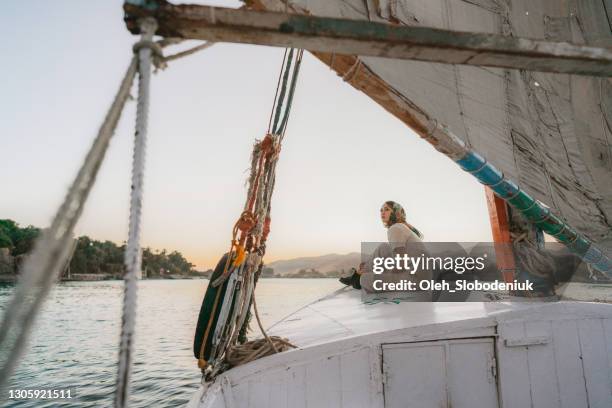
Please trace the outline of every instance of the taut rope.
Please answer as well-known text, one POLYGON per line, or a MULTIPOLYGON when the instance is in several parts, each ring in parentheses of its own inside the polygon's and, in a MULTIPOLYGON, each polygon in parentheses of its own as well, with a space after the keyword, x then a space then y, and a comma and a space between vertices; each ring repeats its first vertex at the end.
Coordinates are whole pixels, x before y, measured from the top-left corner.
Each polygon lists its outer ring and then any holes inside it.
POLYGON ((152 58, 152 54, 157 51, 152 39, 157 27, 156 20, 147 17, 139 22, 142 35, 141 46, 135 48, 138 55, 139 80, 133 160, 128 240, 125 253, 125 261, 126 271, 124 277, 124 296, 122 316, 122 324, 119 353, 118 370, 115 399, 115 407, 120 408, 127 406, 130 392, 130 385, 131 367, 136 310, 137 284, 136 280, 142 277, 141 265, 142 261, 140 245, 140 233, 145 159, 148 115, 152 58))
POLYGON ((4 363, 0 372, 0 399, 7 395, 3 391, 21 356, 36 316, 50 289, 58 277, 58 273, 64 266, 68 258, 74 227, 80 216, 112 137, 128 97, 137 69, 137 60, 134 56, 130 63, 115 97, 92 145, 80 169, 63 202, 55 216, 49 229, 45 231, 37 241, 31 255, 27 257, 21 270, 20 279, 12 297, 5 310, 0 328, 0 352, 4 363))
MULTIPOLYGON (((266 242, 270 227, 271 200, 275 182, 275 173, 282 142, 286 129, 294 95, 303 53, 303 50, 290 49, 285 51, 266 136, 254 145, 251 160, 251 171, 247 196, 244 209, 232 231, 231 245, 222 274, 209 284, 218 288, 227 281, 230 276, 237 278, 228 282, 228 291, 223 302, 224 306, 230 302, 235 302, 231 316, 226 316, 222 305, 208 362, 204 359, 205 347, 208 337, 212 334, 211 320, 204 334, 199 355, 198 366, 205 371, 206 377, 213 377, 224 369, 225 365, 238 365, 266 355, 285 350, 292 346, 287 340, 267 336, 259 317, 254 296, 254 290, 266 249, 266 242), (264 339, 237 345, 240 332, 244 333, 248 319, 252 303, 264 339), (236 281, 241 282, 235 293, 229 289, 229 285, 236 285, 236 281)), ((219 306, 215 303, 214 310, 219 306)))
POLYGON ((20 277, 13 294, 4 311, 0 328, 0 402, 7 398, 4 390, 22 355, 37 315, 52 286, 70 258, 74 229, 96 178, 130 92, 137 70, 140 70, 140 80, 135 142, 129 241, 126 251, 126 265, 127 269, 118 381, 118 389, 115 404, 121 407, 126 406, 129 393, 129 379, 136 299, 136 288, 135 279, 140 276, 141 255, 139 246, 140 212, 142 201, 142 179, 144 167, 144 150, 146 138, 146 118, 151 62, 158 68, 164 68, 168 62, 191 54, 215 44, 209 42, 167 57, 163 56, 161 50, 165 46, 177 44, 180 40, 170 38, 152 42, 154 21, 149 20, 142 23, 147 27, 140 28, 145 34, 134 47, 135 54, 132 58, 115 97, 99 129, 96 137, 49 228, 42 233, 20 270, 20 277))

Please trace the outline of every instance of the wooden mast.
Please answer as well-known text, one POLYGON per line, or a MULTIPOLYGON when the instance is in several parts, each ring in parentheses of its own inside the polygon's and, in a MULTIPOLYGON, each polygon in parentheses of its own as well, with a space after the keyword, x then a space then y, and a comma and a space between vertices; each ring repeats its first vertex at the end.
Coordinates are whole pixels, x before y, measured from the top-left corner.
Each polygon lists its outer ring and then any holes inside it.
POLYGON ((495 250, 497 267, 501 271, 504 281, 509 283, 514 280, 516 268, 510 233, 510 218, 506 202, 495 194, 490 188, 485 186, 485 191, 487 203, 495 250))

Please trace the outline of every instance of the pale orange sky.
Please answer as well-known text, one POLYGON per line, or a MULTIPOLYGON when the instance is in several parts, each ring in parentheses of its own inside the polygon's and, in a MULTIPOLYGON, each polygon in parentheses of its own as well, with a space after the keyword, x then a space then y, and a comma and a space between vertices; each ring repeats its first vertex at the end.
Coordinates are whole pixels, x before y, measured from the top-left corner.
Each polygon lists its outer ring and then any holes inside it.
MULTIPOLYGON (((360 251, 360 241, 385 241, 387 232, 380 223, 378 212, 381 203, 390 199, 404 204, 410 221, 431 241, 491 241, 483 186, 364 95, 351 87, 306 52, 278 170, 267 256, 268 261, 308 255, 360 251)), ((47 226, 75 175, 105 113, 131 56, 131 45, 137 40, 123 27, 121 1, 12 3, 0 17, 0 33, 7 39, 0 46, 3 57, 0 74, 7 81, 0 96, 0 143, 3 153, 0 168, 3 180, 0 218, 11 218, 24 225, 47 226)), ((144 246, 179 250, 200 269, 212 266, 229 245, 232 227, 243 206, 250 151, 254 140, 265 135, 283 49, 220 43, 198 54, 172 63, 168 69, 153 76, 142 236, 144 246)), ((129 102, 76 232, 120 243, 127 235, 128 201, 135 104, 129 102)), ((218 1, 213 4, 237 5, 236 1, 218 1)))

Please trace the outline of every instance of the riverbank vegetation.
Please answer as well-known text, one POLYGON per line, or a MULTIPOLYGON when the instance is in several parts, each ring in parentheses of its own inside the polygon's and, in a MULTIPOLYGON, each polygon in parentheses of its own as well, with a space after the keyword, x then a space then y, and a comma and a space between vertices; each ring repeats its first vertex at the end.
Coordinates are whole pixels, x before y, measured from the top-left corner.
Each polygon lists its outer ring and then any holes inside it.
MULTIPOLYGON (((99 241, 86 236, 80 236, 73 241, 73 249, 70 262, 60 276, 64 280, 87 280, 120 279, 124 271, 123 261, 125 246, 125 241, 120 246, 110 241, 99 241)), ((39 227, 31 226, 22 227, 15 221, 8 219, 0 219, 0 281, 6 280, 11 281, 18 273, 19 268, 24 259, 33 248, 36 239, 42 231, 39 227)), ((179 251, 156 250, 146 247, 142 253, 142 263, 143 277, 156 278, 211 277, 213 270, 199 271, 179 251)), ((291 273, 277 274, 272 267, 263 267, 261 278, 336 278, 342 275, 344 271, 321 272, 314 268, 303 268, 291 273)))
MULTIPOLYGON (((64 278, 75 277, 82 275, 103 275, 109 279, 121 277, 124 269, 123 260, 125 243, 118 245, 110 241, 99 241, 86 236, 76 238, 71 260, 63 275, 64 278)), ((4 248, 4 258, 0 260, 4 265, 3 272, 8 274, 11 270, 16 273, 24 257, 32 250, 35 240, 41 234, 42 229, 32 226, 22 227, 14 221, 9 219, 0 219, 0 249, 4 248)), ((159 251, 144 247, 142 257, 143 273, 148 277, 171 277, 179 275, 184 276, 198 276, 202 274, 194 269, 194 265, 187 260, 180 252, 163 250, 159 251)))

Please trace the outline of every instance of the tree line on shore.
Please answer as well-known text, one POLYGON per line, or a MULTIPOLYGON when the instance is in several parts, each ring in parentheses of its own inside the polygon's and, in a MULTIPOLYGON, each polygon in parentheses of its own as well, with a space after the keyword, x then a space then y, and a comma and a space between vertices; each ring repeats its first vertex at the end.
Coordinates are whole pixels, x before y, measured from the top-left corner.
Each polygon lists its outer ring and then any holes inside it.
MULTIPOLYGON (((108 278, 120 278, 124 271, 124 258, 125 242, 119 245, 109 241, 99 241, 86 236, 75 238, 73 251, 70 262, 61 276, 65 278, 87 275, 99 275, 108 278)), ((0 219, 0 274, 17 274, 20 265, 27 254, 32 250, 36 239, 43 230, 33 226, 22 227, 15 221, 8 219, 0 219)), ((157 251, 147 247, 142 250, 142 265, 143 275, 149 278, 180 276, 209 277, 214 272, 210 269, 202 272, 194 269, 195 265, 191 263, 178 251, 169 252, 165 249, 157 251)), ((337 271, 321 272, 313 268, 300 270, 294 273, 283 275, 275 274, 272 267, 262 267, 262 278, 336 278, 342 275, 345 271, 337 271)))
MULTIPOLYGON (((98 241, 86 236, 77 237, 70 263, 67 267, 65 272, 72 275, 87 274, 103 274, 112 277, 120 277, 124 270, 123 256, 126 244, 118 245, 110 241, 98 241)), ((15 274, 24 257, 32 250, 35 240, 41 234, 41 229, 33 226, 20 227, 18 223, 9 219, 0 219, 0 247, 8 251, 8 259, 3 260, 5 264, 13 264, 3 266, 6 274, 11 268, 15 274)), ((144 248, 142 254, 142 268, 147 277, 160 277, 172 275, 200 275, 193 265, 178 251, 169 252, 165 250, 155 251, 150 248, 144 248)))

